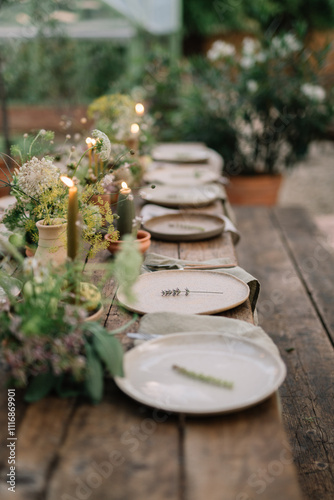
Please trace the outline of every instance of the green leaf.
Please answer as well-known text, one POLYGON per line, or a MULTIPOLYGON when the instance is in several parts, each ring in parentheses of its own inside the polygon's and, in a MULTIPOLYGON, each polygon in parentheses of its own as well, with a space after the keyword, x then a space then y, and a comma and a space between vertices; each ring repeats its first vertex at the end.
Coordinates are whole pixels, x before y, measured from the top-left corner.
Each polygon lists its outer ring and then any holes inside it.
POLYGON ((95 349, 99 356, 104 362, 108 370, 112 376, 124 376, 123 367, 123 349, 120 343, 117 339, 105 332, 94 332, 93 340, 93 344, 95 349))
POLYGON ((54 385, 55 381, 55 375, 50 371, 47 373, 40 374, 34 377, 28 386, 24 398, 25 401, 30 402, 34 402, 39 400, 46 396, 50 392, 54 385))
POLYGON ((54 387, 58 395, 63 398, 76 397, 83 393, 83 384, 79 382, 76 382, 73 378, 63 374, 57 377, 54 387))
POLYGON ((86 343, 85 347, 86 351, 87 364, 86 381, 85 385, 87 390, 88 395, 95 404, 101 401, 103 394, 103 369, 101 363, 94 350, 90 344, 86 343))

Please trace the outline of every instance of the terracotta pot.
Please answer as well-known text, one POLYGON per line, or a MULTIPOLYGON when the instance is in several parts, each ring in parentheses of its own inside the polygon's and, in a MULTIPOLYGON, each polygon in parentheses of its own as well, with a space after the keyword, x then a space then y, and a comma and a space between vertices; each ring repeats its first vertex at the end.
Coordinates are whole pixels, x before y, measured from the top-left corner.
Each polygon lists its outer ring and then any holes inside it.
POLYGON ((25 247, 25 255, 29 258, 34 257, 36 253, 36 248, 30 247, 27 245, 25 247))
MULTIPOLYGON (((139 245, 139 249, 141 253, 145 253, 150 246, 151 242, 151 234, 148 232, 144 230, 138 230, 137 235, 137 239, 134 241, 139 245)), ((114 241, 110 241, 110 237, 108 234, 104 236, 106 240, 109 241, 109 245, 108 250, 112 253, 114 253, 120 250, 122 246, 123 242, 122 240, 114 241)))
POLYGON ((67 258, 66 237, 67 223, 65 219, 55 219, 55 221, 62 222, 52 225, 43 225, 44 220, 39 221, 35 224, 39 232, 38 246, 34 256, 46 264, 51 261, 54 265, 59 265, 65 262, 67 258))
POLYGON ((246 176, 237 176, 229 178, 229 183, 226 187, 227 196, 231 204, 240 205, 255 205, 272 206, 276 205, 278 199, 279 191, 283 179, 282 175, 272 175, 260 174, 262 175, 246 176))
MULTIPOLYGON (((6 158, 6 163, 0 156, 0 181, 2 180, 6 182, 8 182, 7 176, 10 180, 11 180, 13 169, 13 168, 18 165, 12 165, 9 173, 7 166, 9 162, 8 158, 7 160, 6 158), (7 165, 6 164, 7 161, 7 165)), ((0 197, 8 196, 10 193, 11 188, 6 186, 1 182, 0 183, 0 197)))

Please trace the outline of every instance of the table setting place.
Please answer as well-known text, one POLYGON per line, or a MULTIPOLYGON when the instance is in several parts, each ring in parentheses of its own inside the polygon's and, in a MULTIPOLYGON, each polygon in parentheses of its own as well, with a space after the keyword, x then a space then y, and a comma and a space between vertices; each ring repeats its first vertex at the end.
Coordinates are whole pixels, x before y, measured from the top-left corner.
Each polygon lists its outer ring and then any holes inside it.
POLYGON ((132 340, 134 347, 124 354, 124 377, 116 377, 115 382, 122 391, 135 400, 146 405, 170 412, 182 413, 192 416, 208 416, 242 410, 261 402, 276 391, 285 378, 286 368, 274 343, 261 327, 242 320, 214 315, 220 312, 231 309, 249 300, 254 312, 259 291, 259 282, 239 266, 228 267, 227 259, 213 259, 200 264, 208 266, 208 270, 193 270, 186 267, 197 262, 170 258, 152 253, 146 255, 142 268, 143 273, 134 286, 135 302, 127 302, 120 287, 117 293, 117 299, 124 308, 142 315, 137 332, 127 332, 127 337, 132 340))
MULTIPOLYGON (((286 370, 275 345, 262 328, 242 320, 216 315, 249 302, 252 316, 256 319, 256 304, 260 289, 260 283, 230 257, 213 258, 204 260, 180 259, 157 253, 145 253, 141 273, 133 288, 134 300, 127 299, 120 285, 117 292, 118 303, 128 311, 142 315, 137 332, 130 332, 126 335, 135 345, 124 355, 124 377, 115 377, 116 383, 121 390, 137 401, 163 410, 201 416, 230 412, 249 407, 262 401, 276 391, 285 378, 286 370)), ((145 203, 140 212, 143 228, 150 233, 152 239, 178 244, 210 240, 226 232, 230 232, 233 246, 240 240, 240 233, 227 214, 201 212, 197 210, 218 200, 227 201, 224 186, 219 183, 219 173, 209 167, 209 152, 202 146, 183 148, 181 144, 170 147, 162 145, 153 151, 153 163, 144 176, 145 181, 155 185, 142 188, 140 194, 145 203)))
POLYGON ((143 315, 137 332, 127 334, 136 346, 125 354, 124 363, 125 378, 115 378, 117 386, 136 401, 168 411, 179 412, 191 415, 204 416, 239 410, 260 402, 275 391, 284 378, 285 370, 276 348, 265 332, 260 328, 241 320, 215 316, 210 316, 233 308, 249 300, 254 311, 259 291, 259 283, 255 278, 238 266, 231 263, 228 258, 212 259, 200 262, 177 259, 153 253, 147 253, 142 266, 142 273, 134 286, 135 302, 127 301, 119 288, 117 298, 121 305, 131 311, 143 315))
POLYGON ((275 345, 262 328, 241 320, 216 316, 164 312, 146 313, 142 318, 137 332, 128 334, 129 338, 134 340, 135 347, 126 352, 124 356, 124 377, 116 377, 115 382, 122 391, 135 400, 146 405, 170 412, 178 412, 195 416, 206 416, 242 410, 261 402, 275 392, 284 380, 286 373, 286 369, 275 345))

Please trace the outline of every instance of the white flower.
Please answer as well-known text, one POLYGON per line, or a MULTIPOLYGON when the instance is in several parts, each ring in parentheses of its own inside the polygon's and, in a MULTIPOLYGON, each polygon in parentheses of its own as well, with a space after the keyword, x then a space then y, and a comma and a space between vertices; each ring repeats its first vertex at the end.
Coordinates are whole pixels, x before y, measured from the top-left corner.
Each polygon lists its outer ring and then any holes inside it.
POLYGON ((52 162, 52 158, 43 158, 40 160, 34 156, 33 158, 24 164, 20 169, 16 169, 15 172, 19 188, 27 195, 31 197, 37 197, 45 191, 55 185, 59 179, 60 171, 52 162))
POLYGON ((259 62, 264 62, 267 58, 267 54, 265 52, 261 51, 259 52, 255 55, 255 58, 258 63, 259 62))
POLYGON ((113 174, 106 174, 102 179, 101 181, 101 185, 105 191, 107 190, 109 186, 113 185, 115 178, 113 174))
POLYGON ((99 153, 101 160, 106 161, 110 160, 111 150, 111 144, 109 139, 107 135, 101 131, 97 129, 96 129, 92 131, 92 137, 96 139, 97 141, 97 150, 99 153))
POLYGON ((245 69, 249 69, 250 68, 254 65, 255 61, 256 60, 252 57, 254 56, 245 56, 241 58, 240 63, 241 67, 245 69))
POLYGON ((35 282, 39 284, 43 283, 49 275, 49 272, 47 267, 42 266, 40 261, 39 261, 34 257, 32 258, 28 258, 24 259, 23 266, 23 274, 28 278, 29 278, 33 277, 35 282))
POLYGON ((297 39, 295 35, 291 33, 288 33, 284 35, 282 39, 283 43, 293 52, 294 52, 298 51, 302 49, 302 45, 300 41, 297 39))
POLYGON ((260 43, 256 40, 253 39, 249 37, 245 37, 242 42, 242 52, 245 56, 249 56, 253 55, 258 51, 260 47, 260 43))
POLYGON ((234 46, 233 45, 220 40, 216 40, 213 44, 207 53, 208 58, 212 61, 215 61, 221 58, 230 57, 234 56, 236 52, 236 50, 234 46))
POLYGON ((297 39, 295 35, 290 33, 288 33, 281 37, 274 37, 272 40, 272 47, 278 56, 283 58, 294 52, 301 50, 302 46, 301 42, 297 39))
POLYGON ((258 89, 258 83, 254 80, 248 80, 246 84, 248 91, 252 93, 256 92, 258 89))
POLYGON ((319 102, 319 103, 324 101, 326 97, 326 92, 323 87, 317 85, 309 84, 311 83, 306 83, 301 86, 301 91, 305 96, 314 101, 319 102))

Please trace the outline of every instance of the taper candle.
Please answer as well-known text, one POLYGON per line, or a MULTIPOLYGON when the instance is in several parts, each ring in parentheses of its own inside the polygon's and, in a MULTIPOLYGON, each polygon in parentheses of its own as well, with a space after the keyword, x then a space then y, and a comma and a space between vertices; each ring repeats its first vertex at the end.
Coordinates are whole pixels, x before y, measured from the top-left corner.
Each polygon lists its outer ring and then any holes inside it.
POLYGON ((117 221, 117 229, 120 234, 120 239, 122 239, 125 234, 131 234, 133 226, 133 221, 135 217, 135 210, 133 196, 131 192, 131 189, 127 186, 126 182, 122 182, 122 187, 119 193, 117 207, 117 213, 119 217, 117 221))
POLYGON ((135 106, 135 110, 137 114, 137 115, 142 116, 144 113, 145 109, 143 104, 141 103, 137 103, 135 106))
POLYGON ((78 251, 79 239, 78 224, 77 226, 78 218, 78 197, 77 188, 71 179, 65 176, 61 176, 61 180, 69 187, 69 200, 68 204, 67 227, 67 254, 70 259, 74 260, 76 258, 78 251))
POLYGON ((89 164, 89 168, 91 168, 92 164, 92 149, 91 151, 92 144, 92 140, 89 136, 88 138, 87 136, 86 141, 85 141, 88 147, 89 164))

